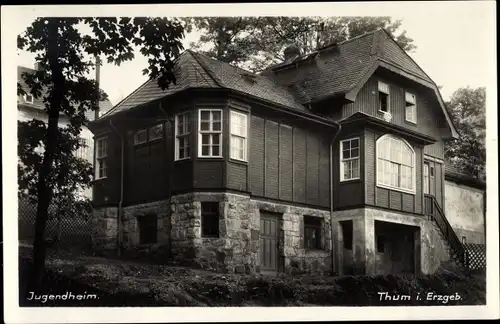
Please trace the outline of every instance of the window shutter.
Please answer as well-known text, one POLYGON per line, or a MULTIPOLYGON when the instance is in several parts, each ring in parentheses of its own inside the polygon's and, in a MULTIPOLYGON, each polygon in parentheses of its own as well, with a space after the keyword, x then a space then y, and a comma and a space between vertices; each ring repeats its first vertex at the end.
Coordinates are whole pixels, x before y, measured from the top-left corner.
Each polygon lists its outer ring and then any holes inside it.
POLYGON ((407 92, 405 94, 405 99, 407 103, 416 104, 416 99, 414 94, 407 92))
POLYGON ((389 94, 389 85, 383 82, 380 82, 379 80, 378 85, 378 89, 379 91, 384 93, 389 94))

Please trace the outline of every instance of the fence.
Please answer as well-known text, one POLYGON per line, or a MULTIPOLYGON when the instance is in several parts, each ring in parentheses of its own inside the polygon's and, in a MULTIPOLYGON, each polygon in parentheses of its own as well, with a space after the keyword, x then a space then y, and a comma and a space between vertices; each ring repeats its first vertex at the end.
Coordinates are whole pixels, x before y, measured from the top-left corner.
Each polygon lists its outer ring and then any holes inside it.
MULTIPOLYGON (((72 213, 64 212, 56 204, 52 204, 49 208, 49 218, 47 222, 45 234, 47 240, 60 247, 80 247, 90 247, 91 243, 91 212, 86 210, 72 213)), ((25 199, 19 199, 18 206, 18 229, 19 241, 24 241, 29 243, 33 243, 37 204, 25 199)))
POLYGON ((469 270, 474 271, 481 270, 486 268, 486 248, 485 244, 475 244, 465 243, 464 245, 466 253, 466 257, 467 263, 469 270))

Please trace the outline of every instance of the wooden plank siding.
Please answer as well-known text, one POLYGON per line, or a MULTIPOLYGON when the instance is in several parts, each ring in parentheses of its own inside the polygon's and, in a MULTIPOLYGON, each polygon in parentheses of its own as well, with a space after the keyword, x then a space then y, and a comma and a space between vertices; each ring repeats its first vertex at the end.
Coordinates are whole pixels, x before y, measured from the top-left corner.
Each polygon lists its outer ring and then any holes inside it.
POLYGON ((327 137, 309 129, 304 129, 284 120, 277 121, 266 117, 258 116, 254 114, 251 118, 251 143, 249 156, 250 180, 250 191, 253 196, 282 201, 298 203, 322 207, 329 207, 329 153, 328 149, 329 143, 327 137))
POLYGON ((358 93, 355 102, 344 104, 341 109, 341 113, 335 112, 330 115, 336 120, 346 118, 357 112, 362 112, 382 118, 382 114, 378 110, 378 80, 388 84, 390 88, 389 104, 392 117, 391 122, 399 126, 431 136, 439 140, 435 143, 425 147, 424 153, 433 157, 444 159, 444 144, 441 138, 441 130, 445 122, 438 103, 432 96, 430 91, 401 78, 379 73, 375 73, 365 84, 358 93), (405 121, 405 91, 415 94, 417 99, 417 124, 415 124, 405 121))
POLYGON ((345 209, 351 207, 358 207, 364 203, 365 190, 364 185, 364 177, 366 176, 366 172, 361 170, 365 164, 364 149, 363 143, 364 139, 363 133, 363 129, 356 130, 344 129, 339 135, 338 140, 333 149, 333 184, 334 190, 333 194, 334 198, 333 204, 335 209, 345 209), (360 138, 360 179, 345 181, 340 181, 340 165, 341 161, 340 148, 340 144, 342 140, 350 139, 353 138, 360 138))

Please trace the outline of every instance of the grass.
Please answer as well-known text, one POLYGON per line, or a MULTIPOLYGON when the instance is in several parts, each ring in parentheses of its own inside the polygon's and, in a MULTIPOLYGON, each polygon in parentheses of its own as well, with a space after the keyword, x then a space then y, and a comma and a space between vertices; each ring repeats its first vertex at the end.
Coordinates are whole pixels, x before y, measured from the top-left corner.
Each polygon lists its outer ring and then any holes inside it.
MULTIPOLYGON (((76 294, 83 291, 93 292, 101 298, 97 301, 74 301, 79 306, 268 306, 337 306, 454 305, 478 305, 485 304, 485 275, 466 276, 452 268, 444 269, 435 275, 409 276, 347 276, 337 277, 287 276, 283 275, 275 277, 256 275, 220 274, 177 266, 153 264, 97 257, 90 254, 84 255, 71 253, 70 251, 53 251, 48 255, 47 266, 48 270, 45 280, 46 293, 61 293, 69 290, 76 294), (449 296, 459 294, 461 300, 425 300, 428 292, 449 296), (410 300, 380 300, 379 292, 387 292, 395 296, 406 295, 410 296, 410 300), (420 301, 416 298, 420 292, 420 301)), ((29 266, 29 251, 21 250, 21 275, 29 266)), ((70 306, 66 300, 57 303, 46 303, 40 306, 70 306)), ((21 305, 26 305, 26 301, 20 298, 21 305)))

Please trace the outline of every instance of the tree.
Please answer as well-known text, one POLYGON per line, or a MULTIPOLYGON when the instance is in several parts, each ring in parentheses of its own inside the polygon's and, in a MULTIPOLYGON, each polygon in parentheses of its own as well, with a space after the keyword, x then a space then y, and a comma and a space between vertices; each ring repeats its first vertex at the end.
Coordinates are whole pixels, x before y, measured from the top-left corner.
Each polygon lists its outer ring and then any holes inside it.
MULTIPOLYGON (((19 186, 21 191, 35 197, 37 204, 35 229, 33 265, 31 281, 27 286, 33 289, 38 286, 44 269, 46 248, 44 238, 49 206, 54 196, 88 182, 90 178, 90 167, 71 157, 73 152, 81 145, 77 139, 83 125, 88 121, 85 116, 87 109, 96 110, 98 100, 105 100, 105 94, 97 88, 96 82, 87 76, 93 66, 92 56, 105 56, 108 63, 118 64, 134 58, 134 50, 139 49, 142 54, 148 57, 149 66, 142 71, 152 79, 157 79, 159 87, 166 89, 175 79, 173 72, 173 58, 177 57, 182 49, 181 39, 185 36, 183 25, 180 21, 163 18, 76 18, 37 18, 18 38, 18 49, 25 50, 37 54, 35 58, 42 68, 34 73, 22 75, 30 93, 36 98, 42 97, 48 119, 47 124, 39 121, 19 122, 20 136, 19 153, 21 162, 19 166, 20 176, 19 186), (61 115, 68 119, 67 127, 62 128, 58 126, 61 115), (44 153, 37 153, 34 149, 42 144, 44 153)), ((18 95, 26 93, 18 82, 18 95)))
POLYGON ((395 36, 401 25, 401 21, 392 21, 390 17, 331 17, 327 18, 311 17, 197 17, 184 19, 189 31, 193 28, 202 33, 198 42, 192 43, 191 47, 219 60, 256 71, 260 71, 272 64, 283 60, 283 50, 292 43, 298 46, 302 54, 309 53, 328 44, 339 42, 361 35, 379 28, 385 28, 396 40, 401 47, 407 51, 411 51, 416 48, 412 39, 408 37, 404 30, 395 36))
POLYGON ((445 146, 445 157, 457 168, 463 172, 470 174, 476 178, 484 181, 486 177, 485 167, 486 159, 485 136, 486 135, 485 100, 486 92, 484 86, 474 89, 467 87, 456 90, 447 104, 449 110, 453 121, 460 135, 459 139, 448 141, 445 146))

